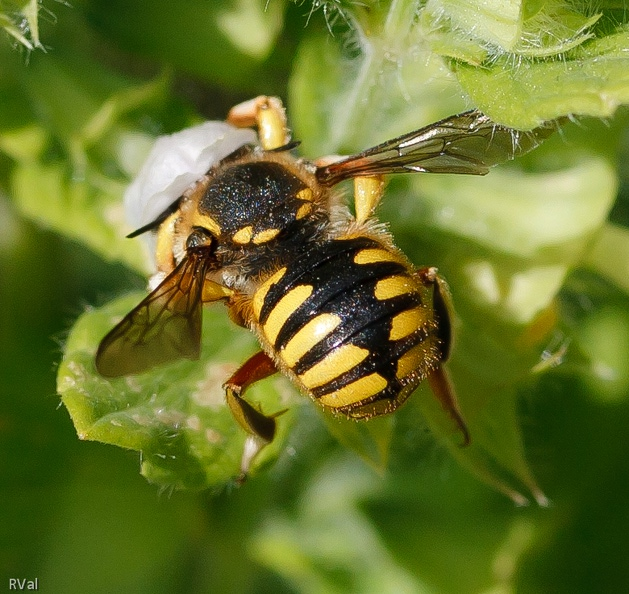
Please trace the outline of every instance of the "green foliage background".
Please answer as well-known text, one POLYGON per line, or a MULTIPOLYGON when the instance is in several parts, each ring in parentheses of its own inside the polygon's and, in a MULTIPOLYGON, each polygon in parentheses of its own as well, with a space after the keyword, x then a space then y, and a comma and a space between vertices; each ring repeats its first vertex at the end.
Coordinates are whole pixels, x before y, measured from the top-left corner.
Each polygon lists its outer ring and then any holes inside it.
POLYGON ((313 592, 399 593, 620 592, 629 590, 629 465, 627 459, 629 408, 629 239, 627 111, 622 106, 629 99, 629 12, 623 2, 490 2, 478 7, 463 0, 293 3, 255 0, 166 2, 81 0, 70 5, 31 1, 0 4, 0 142, 0 584, 7 589, 9 578, 38 578, 41 592, 313 592), (352 152, 475 105, 500 123, 525 129, 570 113, 580 116, 534 153, 481 179, 424 175, 392 181, 380 214, 415 263, 437 265, 451 283, 458 316, 458 339, 451 367, 474 441, 464 450, 426 391, 421 391, 390 422, 348 425, 324 418, 280 379, 266 380, 251 396, 270 411, 291 403, 291 412, 281 417, 281 436, 245 487, 233 487, 243 436, 222 406, 193 399, 200 383, 212 394, 230 370, 256 349, 251 336, 229 324, 221 308, 207 309, 202 362, 176 364, 129 382, 107 383, 93 373, 92 354, 102 334, 142 296, 149 261, 139 242, 128 241, 120 197, 153 137, 207 118, 222 119, 231 105, 261 93, 282 95, 304 156, 352 152), (519 498, 550 500, 550 507, 519 507, 488 483, 519 498), (125 450, 76 438, 75 428, 82 437, 130 448, 125 450), (72 418, 59 406, 58 390, 72 418))

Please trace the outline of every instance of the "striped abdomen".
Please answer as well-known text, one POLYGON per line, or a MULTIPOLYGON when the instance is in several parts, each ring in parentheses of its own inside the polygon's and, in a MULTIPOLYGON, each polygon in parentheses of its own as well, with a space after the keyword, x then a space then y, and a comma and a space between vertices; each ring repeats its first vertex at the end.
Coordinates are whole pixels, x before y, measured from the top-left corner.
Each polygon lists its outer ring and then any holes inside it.
POLYGON ((301 389, 325 407, 352 417, 369 417, 392 411, 407 398, 420 381, 439 363, 440 351, 431 292, 412 271, 402 257, 378 241, 365 236, 327 241, 315 246, 296 261, 281 268, 260 286, 252 298, 255 324, 264 345, 280 359, 280 366, 289 372, 301 389))

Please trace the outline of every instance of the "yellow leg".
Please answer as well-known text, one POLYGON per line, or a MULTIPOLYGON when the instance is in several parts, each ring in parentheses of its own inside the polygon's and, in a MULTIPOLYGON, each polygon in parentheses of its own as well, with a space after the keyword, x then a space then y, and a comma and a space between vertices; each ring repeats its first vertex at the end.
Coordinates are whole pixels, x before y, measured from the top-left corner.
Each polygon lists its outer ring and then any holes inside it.
POLYGON ((354 200, 355 204, 356 220, 361 223, 367 220, 377 206, 382 197, 384 189, 384 176, 366 176, 364 177, 358 177, 354 178, 354 200))
POLYGON ((202 303, 208 303, 228 299, 234 295, 234 291, 224 286, 209 280, 205 278, 202 294, 202 303))
POLYGON ((175 240, 175 226, 180 214, 176 212, 168 217, 158 228, 155 255, 157 267, 158 271, 166 275, 173 271, 176 265, 173 253, 173 244, 175 240))
POLYGON ((290 142, 290 135, 288 130, 285 110, 280 99, 275 97, 260 96, 256 98, 242 103, 233 107, 228 114, 227 121, 236 127, 257 127, 261 146, 266 150, 272 150, 284 146, 290 142))

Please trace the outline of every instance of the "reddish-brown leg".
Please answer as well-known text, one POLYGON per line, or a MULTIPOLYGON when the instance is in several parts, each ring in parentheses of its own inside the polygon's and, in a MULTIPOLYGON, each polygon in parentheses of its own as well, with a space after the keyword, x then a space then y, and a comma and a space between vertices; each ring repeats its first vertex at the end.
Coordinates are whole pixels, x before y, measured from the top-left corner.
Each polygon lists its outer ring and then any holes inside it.
POLYGON ((432 371, 428 377, 429 384, 434 395, 456 424, 463 436, 463 441, 462 446, 468 446, 471 440, 470 434, 459 407, 452 383, 446 370, 442 366, 438 366, 435 370, 432 371))
POLYGON ((248 386, 275 373, 277 369, 269 356, 261 351, 248 359, 224 384, 227 403, 232 414, 238 423, 248 434, 242 454, 242 459, 240 463, 240 475, 235 481, 240 484, 245 481, 252 461, 265 446, 272 442, 275 435, 275 417, 282 414, 283 410, 271 416, 264 415, 245 400, 242 395, 248 386))
POLYGON ((241 427, 250 434, 258 437, 267 443, 273 440, 275 432, 275 415, 270 417, 263 414, 242 398, 242 394, 247 387, 256 382, 276 373, 277 369, 272 359, 262 351, 260 351, 247 360, 229 379, 224 385, 228 405, 234 417, 241 427))
POLYGON ((229 379, 224 385, 227 403, 235 419, 248 434, 244 447, 241 463, 241 473, 237 479, 237 483, 243 483, 247 476, 252 461, 259 452, 274 439, 276 427, 275 417, 283 411, 272 416, 266 416, 241 397, 247 387, 256 382, 276 373, 277 369, 272 359, 262 351, 260 351, 247 360, 229 379))

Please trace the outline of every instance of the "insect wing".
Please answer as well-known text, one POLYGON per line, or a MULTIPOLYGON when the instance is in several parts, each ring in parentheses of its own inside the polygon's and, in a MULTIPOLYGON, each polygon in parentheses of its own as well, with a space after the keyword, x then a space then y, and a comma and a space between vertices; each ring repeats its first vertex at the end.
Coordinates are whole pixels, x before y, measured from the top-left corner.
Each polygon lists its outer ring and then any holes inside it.
POLYGON ((331 186, 349 178, 368 175, 415 172, 445 173, 485 175, 491 166, 510 160, 535 148, 557 129, 558 122, 549 122, 530 131, 522 132, 495 123, 488 117, 475 109, 451 117, 386 142, 340 161, 318 168, 316 174, 322 184, 331 186))
POLYGON ((96 356, 96 368, 102 376, 113 377, 141 373, 157 365, 182 358, 197 359, 200 353, 202 310, 202 290, 208 263, 203 254, 194 252, 186 257, 162 283, 111 330, 100 343, 96 356))

